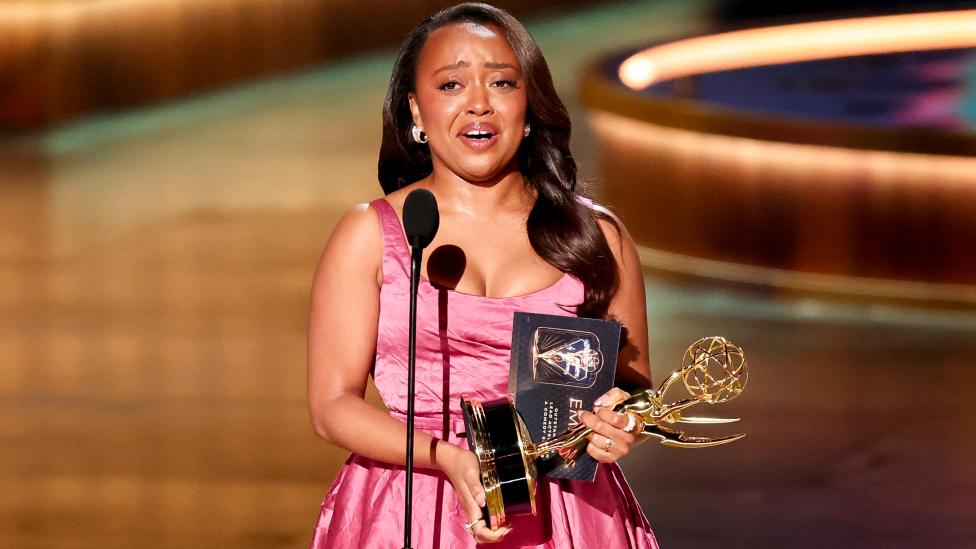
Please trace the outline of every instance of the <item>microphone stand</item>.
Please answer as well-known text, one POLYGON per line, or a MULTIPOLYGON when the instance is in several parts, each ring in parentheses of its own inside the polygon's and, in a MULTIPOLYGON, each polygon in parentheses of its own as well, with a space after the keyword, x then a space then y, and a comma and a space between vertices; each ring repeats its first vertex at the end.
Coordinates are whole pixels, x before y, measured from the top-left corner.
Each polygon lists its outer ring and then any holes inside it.
POLYGON ((414 239, 411 243, 409 326, 408 353, 407 433, 406 452, 405 507, 404 545, 402 549, 411 549, 412 503, 412 490, 414 451, 414 414, 415 380, 416 338, 416 317, 417 299, 423 248, 417 245, 419 239, 414 239))
POLYGON ((414 428, 415 422, 414 411, 415 389, 417 300, 423 249, 431 243, 439 225, 439 214, 435 197, 429 190, 419 188, 410 192, 405 199, 403 209, 403 226, 411 249, 409 318, 408 335, 407 428, 405 471, 404 549, 411 549, 412 501, 414 450, 414 428))

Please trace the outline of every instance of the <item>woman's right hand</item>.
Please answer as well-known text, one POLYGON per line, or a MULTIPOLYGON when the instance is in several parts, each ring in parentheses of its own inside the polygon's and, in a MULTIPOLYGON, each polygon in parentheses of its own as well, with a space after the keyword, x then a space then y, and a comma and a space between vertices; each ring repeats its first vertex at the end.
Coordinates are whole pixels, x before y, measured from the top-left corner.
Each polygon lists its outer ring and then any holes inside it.
POLYGON ((481 508, 485 505, 485 492, 480 480, 480 469, 476 455, 472 452, 443 441, 438 441, 436 450, 437 454, 436 461, 439 468, 445 473, 455 490, 469 522, 476 521, 472 529, 473 538, 479 543, 495 543, 500 541, 511 531, 511 527, 504 527, 497 530, 491 530, 482 518, 481 508))

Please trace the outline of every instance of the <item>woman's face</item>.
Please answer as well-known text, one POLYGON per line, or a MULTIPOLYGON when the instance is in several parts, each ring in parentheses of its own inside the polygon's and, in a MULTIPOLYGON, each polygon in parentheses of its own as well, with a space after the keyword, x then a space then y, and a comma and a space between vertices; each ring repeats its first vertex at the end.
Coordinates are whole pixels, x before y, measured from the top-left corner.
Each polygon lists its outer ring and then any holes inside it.
POLYGON ((518 168, 515 158, 525 127, 526 95, 519 61, 501 31, 494 27, 467 23, 444 26, 430 34, 418 61, 415 93, 410 94, 410 106, 414 121, 427 135, 435 170, 445 168, 468 181, 485 181, 518 168))

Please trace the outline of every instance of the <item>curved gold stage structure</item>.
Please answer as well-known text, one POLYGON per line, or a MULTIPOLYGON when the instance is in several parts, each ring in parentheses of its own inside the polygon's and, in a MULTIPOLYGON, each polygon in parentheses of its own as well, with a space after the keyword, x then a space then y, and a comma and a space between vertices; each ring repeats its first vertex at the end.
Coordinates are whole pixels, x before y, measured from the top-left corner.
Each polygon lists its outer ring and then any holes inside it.
POLYGON ((645 268, 829 294, 927 302, 966 307, 976 306, 976 126, 945 106, 944 96, 951 92, 956 103, 976 102, 951 74, 976 74, 975 54, 976 10, 842 20, 739 31, 666 43, 626 55, 612 55, 591 65, 582 83, 582 95, 599 142, 603 199, 620 214, 637 240, 645 268), (843 109, 831 104, 838 89, 856 95, 843 109), (845 64, 841 73, 824 64, 838 59, 845 64), (779 97, 763 95, 771 89, 787 89, 779 97))

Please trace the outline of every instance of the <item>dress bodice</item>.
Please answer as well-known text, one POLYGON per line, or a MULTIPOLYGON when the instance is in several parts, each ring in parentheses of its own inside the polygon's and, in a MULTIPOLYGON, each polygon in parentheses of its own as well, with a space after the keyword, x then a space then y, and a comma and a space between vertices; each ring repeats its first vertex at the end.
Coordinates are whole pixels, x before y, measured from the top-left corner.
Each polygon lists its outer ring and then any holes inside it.
MULTIPOLYGON (((465 395, 487 400, 504 396, 507 392, 513 317, 514 312, 521 311, 569 316, 583 299, 583 285, 574 277, 565 273, 560 279, 546 288, 521 296, 495 298, 436 288, 422 277, 418 289, 417 311, 415 415, 419 417, 460 419, 460 397, 465 395)), ((383 277, 373 379, 385 404, 394 414, 406 414, 406 401, 409 298, 409 250, 399 218, 391 205, 385 199, 378 199, 370 203, 379 216, 383 238, 383 277)))

